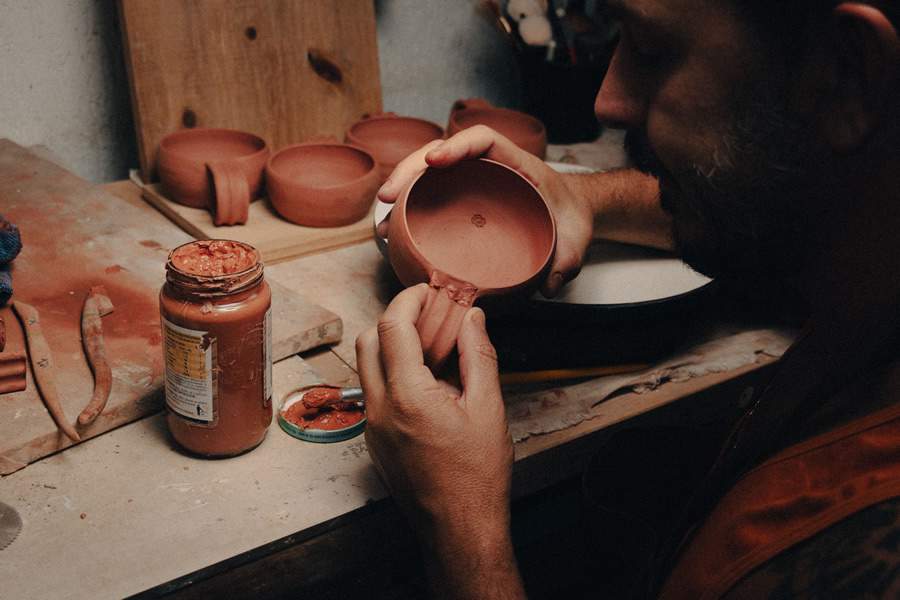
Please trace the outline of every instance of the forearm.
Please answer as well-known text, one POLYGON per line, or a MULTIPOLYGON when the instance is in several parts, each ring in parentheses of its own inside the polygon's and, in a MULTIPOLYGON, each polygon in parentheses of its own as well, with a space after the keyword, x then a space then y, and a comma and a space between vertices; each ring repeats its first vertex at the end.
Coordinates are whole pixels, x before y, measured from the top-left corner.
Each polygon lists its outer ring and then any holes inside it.
POLYGON ((478 523, 468 523, 459 521, 434 523, 420 531, 430 583, 435 597, 450 600, 488 599, 509 600, 526 598, 514 556, 507 518, 478 523))
POLYGON ((658 182, 655 178, 633 169, 621 169, 602 173, 564 175, 564 181, 575 196, 589 202, 594 216, 594 237, 668 250, 673 250, 671 218, 660 206, 658 182))

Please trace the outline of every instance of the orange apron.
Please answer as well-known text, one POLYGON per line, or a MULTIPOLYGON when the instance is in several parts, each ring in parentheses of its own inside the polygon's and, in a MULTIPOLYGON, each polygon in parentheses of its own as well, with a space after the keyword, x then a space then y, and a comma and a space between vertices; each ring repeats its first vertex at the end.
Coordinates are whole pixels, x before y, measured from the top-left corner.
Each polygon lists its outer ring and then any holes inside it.
POLYGON ((851 515, 868 507, 900 495, 900 405, 893 405, 785 450, 743 476, 722 499, 690 540, 664 585, 660 599, 719 599, 745 576, 781 552, 851 515))

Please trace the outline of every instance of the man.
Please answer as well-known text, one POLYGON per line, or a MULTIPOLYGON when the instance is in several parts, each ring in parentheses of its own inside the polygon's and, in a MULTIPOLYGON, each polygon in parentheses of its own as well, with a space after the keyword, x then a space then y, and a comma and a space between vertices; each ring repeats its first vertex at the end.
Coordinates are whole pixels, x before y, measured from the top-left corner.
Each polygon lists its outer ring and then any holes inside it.
MULTIPOLYGON (((767 0, 609 0, 609 8, 621 22, 621 38, 597 98, 596 113, 607 124, 626 128, 638 166, 654 177, 630 171, 582 176, 561 176, 487 128, 475 128, 431 144, 402 162, 378 195, 391 202, 426 164, 441 167, 469 157, 486 156, 510 165, 532 180, 550 201, 560 230, 558 251, 543 291, 550 296, 576 274, 593 235, 675 249, 695 268, 712 275, 762 276, 790 283, 805 299, 810 317, 799 340, 782 361, 769 389, 755 400, 684 512, 685 525, 702 524, 676 554, 669 552, 662 594, 667 597, 734 594, 838 597, 891 595, 898 590, 898 543, 883 532, 900 524, 900 448, 897 409, 900 392, 897 344, 900 297, 900 50, 897 1, 767 0), (732 524, 744 524, 746 551, 721 546, 732 524), (769 490, 773 490, 759 513, 747 513, 757 490, 769 490), (788 489, 819 490, 826 491, 779 504, 788 489), (772 475, 780 466, 805 475, 802 481, 787 480, 772 475), (783 452, 748 474, 748 469, 803 438, 812 442, 783 452), (858 517, 878 509, 882 518, 860 529, 858 517), (801 562, 807 566, 803 580, 784 575, 801 562), (834 544, 835 530, 856 544, 834 544), (839 563, 842 575, 815 566, 839 563)), ((460 388, 435 378, 425 366, 414 324, 425 297, 424 285, 399 293, 375 328, 357 340, 358 365, 367 400, 369 450, 386 483, 420 535, 435 591, 454 598, 524 597, 509 537, 509 499, 512 452, 497 375, 496 359, 479 308, 470 309, 458 337, 460 388)))

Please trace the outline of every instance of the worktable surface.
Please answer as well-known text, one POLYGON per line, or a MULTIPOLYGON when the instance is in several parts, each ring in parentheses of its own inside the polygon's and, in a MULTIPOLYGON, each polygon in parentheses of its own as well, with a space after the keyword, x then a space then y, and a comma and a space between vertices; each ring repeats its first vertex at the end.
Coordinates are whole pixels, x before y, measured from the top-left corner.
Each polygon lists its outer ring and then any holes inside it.
MULTIPOLYGON (((163 415, 158 414, 130 424, 42 460, 0 480, 0 499, 17 508, 25 525, 17 540, 0 554, 0 598, 123 597, 152 589, 161 592, 293 545, 371 513, 370 504, 387 496, 369 459, 363 436, 333 444, 311 444, 287 436, 274 422, 261 446, 239 457, 220 460, 203 460, 180 452, 168 434, 163 415)), ((354 346, 356 335, 374 323, 395 290, 375 243, 371 241, 266 267, 266 275, 343 317, 344 339, 336 346, 278 362, 274 369, 274 396, 277 400, 296 387, 323 381, 337 385, 356 385, 354 346)), ((580 462, 572 457, 587 455, 603 428, 741 376, 758 368, 755 364, 731 372, 709 375, 681 383, 672 383, 637 398, 631 393, 616 398, 614 407, 604 415, 560 431, 531 437, 516 446, 515 494, 527 494, 577 472, 580 462)), ((128 181, 103 186, 109 191, 146 209, 148 221, 165 218, 140 200, 138 188, 128 181)))

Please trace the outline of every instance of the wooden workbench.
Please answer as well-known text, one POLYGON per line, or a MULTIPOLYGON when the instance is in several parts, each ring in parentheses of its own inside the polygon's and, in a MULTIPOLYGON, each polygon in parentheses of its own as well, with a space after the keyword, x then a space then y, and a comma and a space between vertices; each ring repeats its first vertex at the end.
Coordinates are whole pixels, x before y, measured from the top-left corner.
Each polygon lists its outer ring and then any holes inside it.
MULTIPOLYGON (((320 580, 329 569, 340 573, 340 565, 376 565, 392 552, 403 558, 414 546, 370 462, 363 437, 335 444, 311 444, 294 440, 273 424, 263 445, 245 455, 225 460, 203 460, 180 453, 168 434, 161 414, 128 425, 43 460, 0 480, 0 499, 19 509, 25 528, 11 546, 0 552, 0 598, 111 598, 143 593, 149 597, 174 592, 185 597, 210 597, 214 595, 273 597, 296 589, 305 582, 320 580)), ((267 267, 266 275, 340 315, 344 321, 344 339, 332 348, 281 361, 274 368, 275 398, 296 387, 322 380, 338 385, 356 385, 354 340, 363 329, 373 325, 395 289, 374 243, 368 242, 267 267)), ((619 396, 613 410, 568 429, 529 438, 516 446, 515 496, 534 493, 579 472, 609 426, 668 405, 685 410, 656 411, 646 418, 687 419, 707 405, 719 411, 736 406, 741 394, 765 375, 759 364, 669 385, 647 394, 619 396), (673 403, 679 398, 691 398, 691 403, 673 403)), ((146 209, 148 221, 164 218, 141 202, 138 189, 127 181, 104 186, 117 195, 146 209)))

